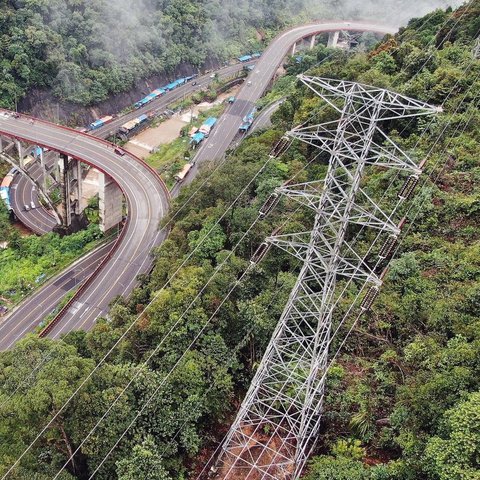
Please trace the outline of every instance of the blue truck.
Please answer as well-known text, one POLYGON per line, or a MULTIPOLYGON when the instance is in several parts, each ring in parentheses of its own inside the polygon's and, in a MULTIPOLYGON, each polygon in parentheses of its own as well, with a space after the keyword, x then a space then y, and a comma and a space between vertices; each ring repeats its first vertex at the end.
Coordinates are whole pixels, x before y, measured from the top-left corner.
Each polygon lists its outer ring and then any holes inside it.
POLYGON ((216 124, 217 122, 217 118, 215 117, 210 117, 205 120, 205 121, 201 127, 200 126, 199 132, 203 133, 206 136, 208 136, 213 128, 216 124))
POLYGON ((113 120, 113 117, 111 116, 105 116, 100 119, 93 122, 89 125, 91 131, 99 128, 103 126, 112 120, 113 120))
POLYGON ((239 127, 239 131, 244 133, 248 131, 253 123, 255 114, 257 110, 256 107, 254 109, 243 118, 243 124, 239 127))
POLYGON ((238 60, 243 63, 250 61, 253 58, 252 55, 243 55, 245 56, 238 57, 238 60))
POLYGON ((195 149, 205 138, 205 134, 201 132, 196 132, 191 138, 190 143, 195 149))

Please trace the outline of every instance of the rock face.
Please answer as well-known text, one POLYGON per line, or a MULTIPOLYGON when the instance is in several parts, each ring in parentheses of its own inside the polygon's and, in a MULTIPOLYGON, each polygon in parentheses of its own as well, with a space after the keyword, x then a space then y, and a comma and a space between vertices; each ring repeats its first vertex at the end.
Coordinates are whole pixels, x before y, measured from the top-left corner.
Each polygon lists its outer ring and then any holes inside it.
MULTIPOLYGON (((134 87, 127 91, 116 94, 104 101, 93 106, 84 106, 74 103, 61 101, 53 95, 51 89, 34 89, 29 92, 28 96, 19 102, 19 111, 47 120, 57 122, 71 126, 84 126, 105 115, 117 113, 128 107, 153 90, 179 77, 199 73, 198 69, 188 64, 182 64, 177 67, 174 73, 156 75, 138 82, 134 87)), ((206 69, 215 68, 219 65, 212 61, 207 63, 204 67, 206 69)))

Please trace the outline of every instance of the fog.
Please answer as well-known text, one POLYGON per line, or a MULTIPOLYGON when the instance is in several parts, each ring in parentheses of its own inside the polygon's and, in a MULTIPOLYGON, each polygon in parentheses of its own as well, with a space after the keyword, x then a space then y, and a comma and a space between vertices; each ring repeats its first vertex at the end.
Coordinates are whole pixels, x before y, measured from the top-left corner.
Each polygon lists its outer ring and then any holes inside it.
POLYGON ((457 7, 464 3, 459 0, 448 1, 444 0, 338 0, 323 1, 306 0, 306 9, 309 15, 313 18, 333 18, 359 20, 366 19, 394 26, 398 26, 405 25, 411 18, 420 17, 438 8, 445 9, 450 6, 457 7))
MULTIPOLYGON (((457 0, 282 0, 194 0, 198 7, 206 13, 203 23, 203 34, 211 38, 215 37, 215 47, 222 38, 245 40, 250 27, 267 25, 297 23, 304 21, 331 19, 367 20, 395 26, 405 25, 410 18, 422 16, 437 8, 457 7, 464 2, 457 0)), ((172 42, 172 31, 174 27, 169 19, 175 18, 175 9, 182 9, 180 15, 183 22, 190 20, 185 13, 185 4, 174 0, 97 0, 92 3, 90 15, 95 21, 94 33, 102 49, 112 53, 116 59, 123 62, 131 60, 131 56, 140 50, 157 56, 172 42)), ((195 48, 203 48, 201 43, 195 48)))
POLYGON ((42 32, 48 64, 55 65, 54 93, 62 98, 85 104, 102 101, 111 94, 127 90, 139 80, 161 73, 174 77, 178 65, 198 68, 209 62, 217 64, 259 47, 258 39, 272 37, 278 29, 315 20, 366 20, 396 27, 406 24, 411 17, 419 17, 437 8, 456 7, 463 3, 457 0, 204 0, 10 0, 16 9, 28 9, 32 25, 42 32))

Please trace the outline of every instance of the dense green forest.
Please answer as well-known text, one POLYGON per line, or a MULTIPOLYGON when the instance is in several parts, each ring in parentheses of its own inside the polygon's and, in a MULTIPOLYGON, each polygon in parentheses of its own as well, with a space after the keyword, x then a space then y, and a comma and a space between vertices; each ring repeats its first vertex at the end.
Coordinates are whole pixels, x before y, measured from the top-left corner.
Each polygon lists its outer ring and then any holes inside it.
MULTIPOLYGON (((131 89, 137 81, 162 72, 173 78, 177 66, 187 64, 195 68, 203 66, 207 61, 218 63, 229 60, 243 53, 261 49, 264 41, 286 26, 313 18, 371 18, 372 13, 380 14, 383 22, 403 20, 412 8, 410 0, 385 0, 380 7, 373 2, 363 2, 361 8, 348 0, 325 0, 321 2, 310 0, 100 0, 0 0, 0 106, 11 108, 33 88, 51 89, 58 99, 84 105, 91 105, 107 99, 109 95, 131 89)), ((432 0, 418 0, 415 10, 428 8, 432 0)), ((433 0, 440 5, 443 0, 433 0)))
POLYGON ((86 105, 105 100, 109 94, 120 92, 132 87, 135 82, 152 74, 165 72, 172 75, 179 64, 188 64, 199 68, 207 60, 224 61, 253 48, 259 49, 261 36, 282 28, 303 8, 303 0, 292 1, 282 0, 228 1, 210 0, 195 1, 187 0, 96 1, 80 0, 0 0, 0 57, 3 74, 0 80, 0 104, 11 107, 34 86, 51 88, 59 98, 86 105))
MULTIPOLYGON (((298 143, 286 155, 262 167, 272 146, 292 125, 322 119, 324 105, 299 83, 274 117, 274 128, 252 135, 229 157, 225 166, 211 175, 208 170, 181 194, 172 208, 173 226, 168 240, 155 251, 155 268, 128 300, 117 299, 108 320, 100 321, 91 332, 73 332, 57 342, 28 336, 11 351, 0 354, 0 474, 4 474, 95 365, 145 307, 150 305, 119 345, 21 461, 9 478, 50 480, 80 444, 81 448, 58 479, 88 479, 143 405, 144 410, 94 477, 103 480, 178 480, 195 477, 225 432, 248 386, 296 278, 298 265, 292 258, 273 249, 262 264, 249 272, 223 305, 222 300, 249 265, 249 259, 262 239, 285 221, 297 230, 311 221, 309 214, 286 201, 267 218, 250 229, 260 207, 275 187, 296 175, 298 181, 322 178, 327 168, 325 159, 311 162, 314 151, 298 143), (92 435, 81 443, 132 377, 134 381, 92 435), (207 177, 194 202, 184 203, 207 177), (240 199, 230 209, 226 209, 245 187, 240 199)), ((480 479, 480 229, 479 225, 480 193, 480 114, 478 110, 480 61, 472 59, 472 47, 480 29, 480 0, 452 15, 439 11, 412 22, 396 36, 386 39, 371 52, 350 55, 338 52, 308 73, 363 82, 396 90, 437 105, 444 104, 444 113, 431 122, 420 121, 387 125, 391 136, 406 150, 414 149, 417 159, 429 157, 427 172, 432 178, 417 196, 418 215, 395 260, 381 294, 371 310, 356 327, 330 372, 323 427, 316 454, 305 477, 309 480, 467 480, 480 479)), ((321 47, 288 66, 290 76, 305 70, 327 57, 325 48, 321 47)), ((389 182, 388 172, 376 171, 368 181, 373 192, 383 192, 389 182)))

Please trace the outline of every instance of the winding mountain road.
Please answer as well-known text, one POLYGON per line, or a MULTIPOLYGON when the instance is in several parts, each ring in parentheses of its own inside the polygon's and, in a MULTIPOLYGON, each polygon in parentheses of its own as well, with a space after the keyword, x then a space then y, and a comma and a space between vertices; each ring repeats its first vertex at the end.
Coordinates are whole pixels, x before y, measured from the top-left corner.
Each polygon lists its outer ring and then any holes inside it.
MULTIPOLYGON (((204 161, 217 159, 223 156, 237 134, 243 118, 251 112, 257 100, 262 96, 283 60, 293 45, 301 39, 320 33, 343 30, 380 33, 381 34, 393 34, 397 32, 397 28, 367 22, 343 21, 341 22, 325 22, 312 24, 294 28, 279 35, 267 48, 253 70, 248 77, 247 82, 237 96, 236 100, 222 117, 207 141, 200 148, 196 158, 196 170, 204 161)), ((196 172, 192 169, 190 176, 196 172)))
MULTIPOLYGON (((152 262, 150 254, 151 249, 163 241, 164 235, 158 231, 159 222, 167 212, 170 196, 166 187, 158 175, 142 161, 128 153, 121 157, 116 154, 112 145, 100 139, 43 121, 37 119, 33 126, 27 117, 16 118, 2 115, 0 119, 0 133, 63 153, 95 167, 114 178, 124 193, 128 206, 128 219, 120 237, 100 271, 78 297, 57 329, 53 329, 49 335, 55 338, 65 331, 91 328, 98 317, 107 313, 110 301, 117 295, 128 295, 135 286, 137 275, 148 271, 152 262)), ((31 328, 35 328, 38 323, 37 318, 31 328)), ((6 340, 3 334, 2 342, 6 340)))
MULTIPOLYGON (((19 173, 14 178, 11 188, 11 200, 13 209, 18 219, 33 232, 40 235, 50 232, 57 225, 57 221, 51 213, 40 204, 38 191, 32 188, 32 181, 27 177, 19 173), (37 207, 28 211, 24 209, 25 204, 29 206, 33 203, 37 207)), ((197 91, 209 86, 214 80, 207 74, 197 78, 193 81, 181 86, 146 105, 116 118, 104 126, 88 133, 92 135, 104 139, 116 133, 123 124, 143 114, 153 111, 161 111, 167 109, 169 105, 197 91)), ((235 64, 224 67, 216 72, 221 79, 229 78, 239 73, 245 66, 254 62, 243 64, 235 64)), ((38 160, 27 165, 29 176, 39 183, 41 183, 43 173, 38 160)), ((45 153, 45 162, 48 167, 52 167, 55 160, 55 155, 45 153)))
MULTIPOLYGON (((126 196, 129 209, 128 221, 120 238, 110 254, 105 259, 75 299, 63 318, 48 335, 56 339, 62 334, 72 330, 91 328, 98 317, 107 314, 109 302, 117 295, 128 295, 133 289, 138 274, 148 271, 152 263, 149 251, 164 240, 166 234, 158 232, 158 223, 168 210, 169 194, 160 178, 144 163, 130 154, 120 157, 114 153, 112 145, 94 137, 38 120, 33 128, 28 119, 0 118, 0 132, 74 157, 103 171, 114 178, 126 196)), ((279 35, 270 45, 258 61, 247 82, 240 91, 235 102, 227 110, 208 139, 200 148, 195 158, 196 163, 189 173, 184 184, 192 181, 202 163, 222 157, 234 139, 244 116, 248 114, 265 91, 292 45, 301 39, 318 33, 341 30, 368 31, 383 34, 393 34, 398 29, 373 23, 353 22, 321 22, 294 28, 279 35)), ((20 336, 13 330, 16 323, 21 320, 15 312, 5 320, 0 328, 0 349, 9 348, 20 336)), ((96 131, 97 135, 108 136, 111 130, 142 113, 141 109, 119 119, 100 130, 96 131)), ((34 329, 42 318, 31 317, 21 330, 21 334, 34 329)), ((187 89, 183 92, 182 87, 173 92, 180 98, 189 93, 187 89)), ((171 103, 172 98, 162 97, 154 108, 160 108, 161 102, 171 103)), ((35 302, 37 296, 42 294, 42 289, 25 303, 35 302)), ((200 82, 208 81, 206 75, 200 82)))

